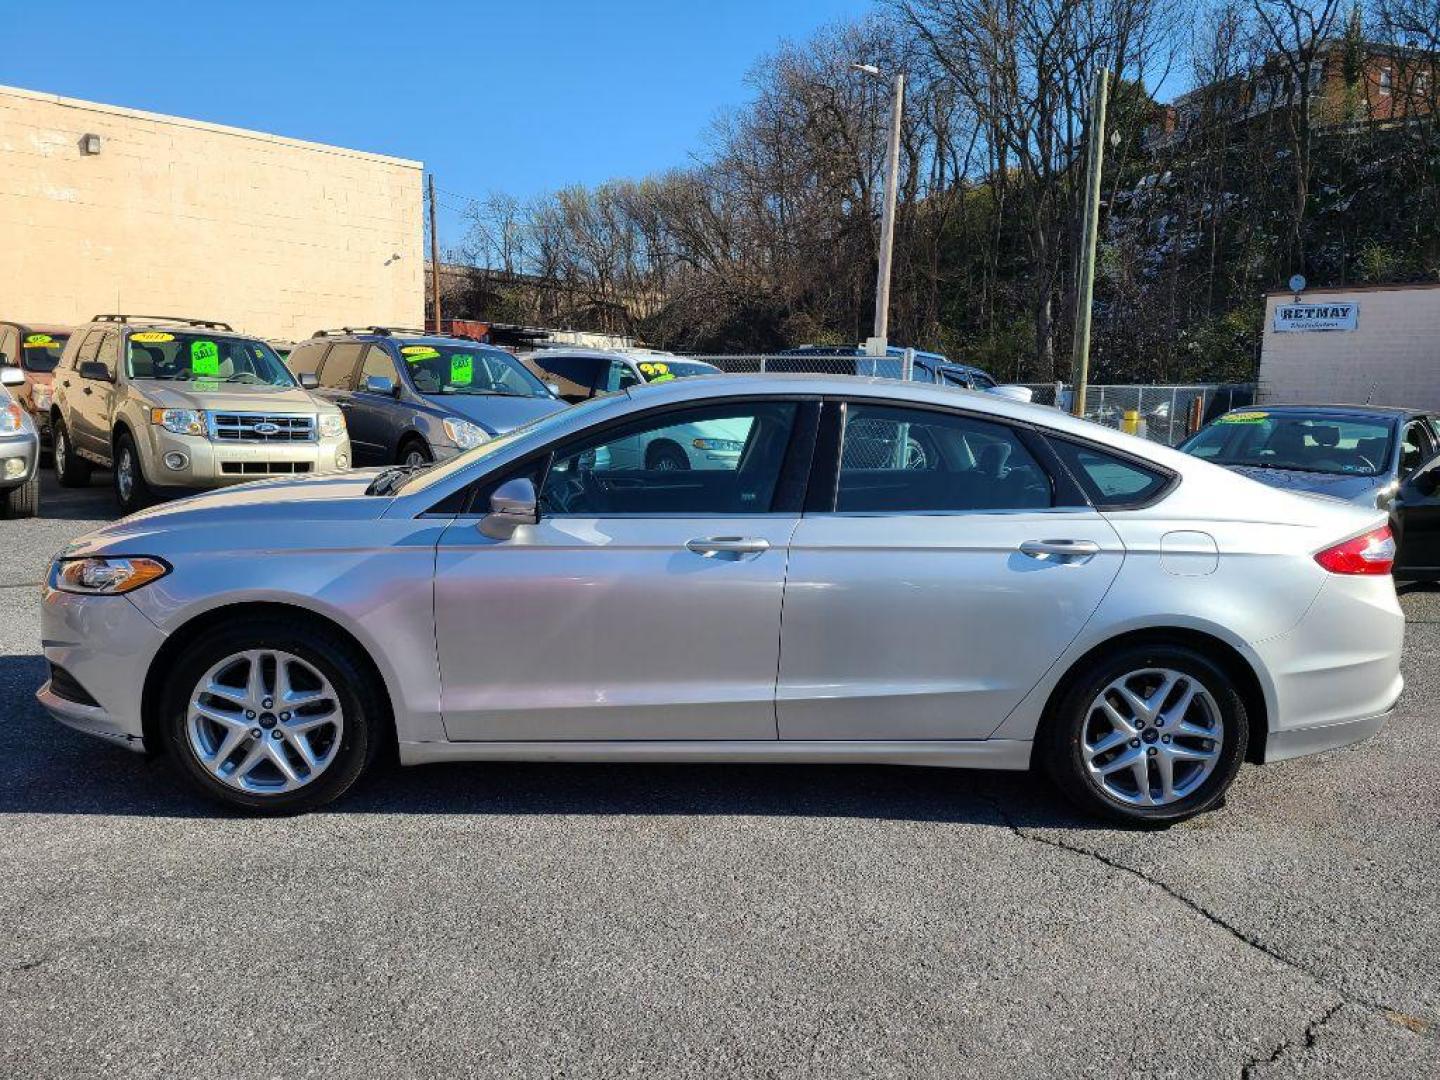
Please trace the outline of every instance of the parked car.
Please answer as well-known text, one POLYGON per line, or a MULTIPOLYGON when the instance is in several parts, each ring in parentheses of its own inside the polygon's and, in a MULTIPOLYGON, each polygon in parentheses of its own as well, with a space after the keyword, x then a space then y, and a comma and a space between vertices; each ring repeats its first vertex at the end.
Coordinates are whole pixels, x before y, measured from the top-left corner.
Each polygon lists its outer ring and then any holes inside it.
POLYGON ((24 382, 13 388, 13 394, 20 405, 29 415, 41 439, 43 449, 49 449, 51 438, 49 416, 53 393, 53 372, 71 332, 71 327, 53 324, 25 323, 14 321, 0 321, 0 366, 15 366, 24 372, 24 382))
POLYGON ((290 352, 290 370, 318 382, 317 394, 345 412, 357 462, 364 465, 401 463, 413 466, 451 457, 532 420, 564 408, 564 404, 513 355, 503 350, 464 339, 379 327, 322 330, 290 352))
POLYGON ((139 510, 166 492, 211 488, 262 478, 348 469, 352 456, 343 416, 337 408, 310 396, 263 340, 237 333, 221 322, 171 316, 101 315, 74 331, 55 370, 55 392, 51 409, 56 477, 64 487, 89 484, 93 467, 112 468, 115 498, 124 514, 139 510))
POLYGON ((1440 464, 1434 460, 1440 449, 1440 419, 1425 411, 1364 405, 1317 406, 1277 405, 1228 411, 1181 444, 1180 450, 1277 488, 1314 493, 1389 512, 1398 549, 1394 574, 1405 579, 1440 579, 1440 464))
MULTIPOLYGON (((779 356, 796 358, 793 362, 775 366, 776 371, 812 371, 818 373, 836 373, 833 363, 824 363, 834 358, 855 359, 854 370, 840 373, 864 376, 900 377, 899 361, 903 360, 906 350, 897 346, 888 346, 885 358, 869 358, 862 346, 805 345, 782 351, 779 356), (806 358, 813 358, 817 363, 805 364, 806 358)), ((1034 393, 1027 387, 1010 384, 1000 384, 987 372, 980 368, 952 361, 942 354, 920 350, 913 350, 912 380, 952 387, 994 393, 1020 401, 1030 401, 1034 393)))
POLYGON ((570 404, 585 401, 600 394, 617 392, 633 386, 703 375, 718 375, 724 373, 713 365, 663 352, 644 350, 629 351, 579 348, 555 347, 523 354, 521 360, 537 375, 553 383, 559 396, 570 404))
POLYGON ((16 366, 0 367, 0 509, 7 518, 34 517, 39 511, 39 474, 40 442, 32 419, 10 392, 25 385, 25 373, 16 366))
POLYGON ((589 400, 423 469, 294 478, 161 506, 75 540, 53 563, 42 596, 42 639, 51 674, 38 699, 58 720, 133 748, 167 754, 202 792, 251 812, 296 812, 340 796, 388 744, 404 763, 469 760, 854 762, 1045 770, 1081 805, 1117 820, 1160 825, 1216 806, 1244 760, 1272 761, 1352 743, 1378 731, 1400 693, 1403 618, 1389 572, 1394 547, 1383 511, 1277 492, 1195 458, 1032 405, 931 387, 837 377, 734 376, 675 380, 589 400), (744 448, 726 468, 676 472, 602 466, 602 450, 637 433, 719 422, 744 428, 744 448), (920 469, 907 460, 855 461, 849 442, 911 432, 933 451, 920 469))

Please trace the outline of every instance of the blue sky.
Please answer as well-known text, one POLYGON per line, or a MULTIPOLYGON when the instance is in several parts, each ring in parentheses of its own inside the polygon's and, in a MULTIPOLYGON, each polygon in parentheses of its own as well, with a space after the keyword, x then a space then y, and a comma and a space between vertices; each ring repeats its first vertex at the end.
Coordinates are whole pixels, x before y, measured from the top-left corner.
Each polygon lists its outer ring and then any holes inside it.
MULTIPOLYGON (((497 189, 524 197, 557 187, 645 173, 685 163, 701 148, 707 127, 720 110, 746 100, 745 74, 783 38, 803 38, 824 24, 870 11, 870 0, 535 0, 387 3, 308 0, 184 4, 0 0, 0 83, 424 160, 447 192, 480 196, 497 189)), ((463 200, 442 194, 441 243, 459 241, 458 216, 443 207, 463 200)))

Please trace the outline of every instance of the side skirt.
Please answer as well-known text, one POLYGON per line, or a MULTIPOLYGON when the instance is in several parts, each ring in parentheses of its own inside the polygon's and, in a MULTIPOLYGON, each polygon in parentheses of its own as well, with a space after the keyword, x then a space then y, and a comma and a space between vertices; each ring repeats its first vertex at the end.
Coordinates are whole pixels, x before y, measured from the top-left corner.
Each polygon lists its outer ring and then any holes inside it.
POLYGON ((522 761, 646 763, 668 762, 810 764, 889 764, 1006 770, 1029 769, 1032 742, 1009 740, 865 741, 772 741, 706 741, 400 742, 399 753, 401 764, 412 765, 439 762, 522 761))

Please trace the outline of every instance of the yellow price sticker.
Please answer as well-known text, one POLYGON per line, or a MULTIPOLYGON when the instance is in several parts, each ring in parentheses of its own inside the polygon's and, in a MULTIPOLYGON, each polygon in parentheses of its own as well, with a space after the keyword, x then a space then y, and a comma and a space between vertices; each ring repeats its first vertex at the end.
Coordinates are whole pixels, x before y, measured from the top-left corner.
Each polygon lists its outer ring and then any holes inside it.
POLYGON ((24 343, 26 347, 46 348, 55 343, 52 337, 47 334, 31 334, 26 336, 24 343))
POLYGON ((1270 418, 1267 412, 1242 412, 1227 414, 1220 417, 1216 423, 1231 424, 1261 423, 1270 418))
POLYGON ((427 346, 406 346, 401 348, 401 352, 408 362, 414 363, 440 356, 437 349, 427 346))
POLYGON ((172 342, 176 339, 173 334, 162 332, 147 331, 132 335, 131 340, 144 343, 155 343, 172 342))

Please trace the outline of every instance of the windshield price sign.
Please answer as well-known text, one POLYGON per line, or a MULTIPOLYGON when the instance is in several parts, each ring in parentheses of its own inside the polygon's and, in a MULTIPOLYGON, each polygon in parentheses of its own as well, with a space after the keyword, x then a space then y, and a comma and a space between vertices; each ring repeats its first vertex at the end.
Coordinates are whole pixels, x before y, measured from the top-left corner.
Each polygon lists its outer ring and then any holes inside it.
POLYGON ((1281 332, 1354 331, 1358 325, 1358 302, 1335 302, 1331 303, 1295 303, 1278 305, 1275 310, 1274 331, 1281 332))

